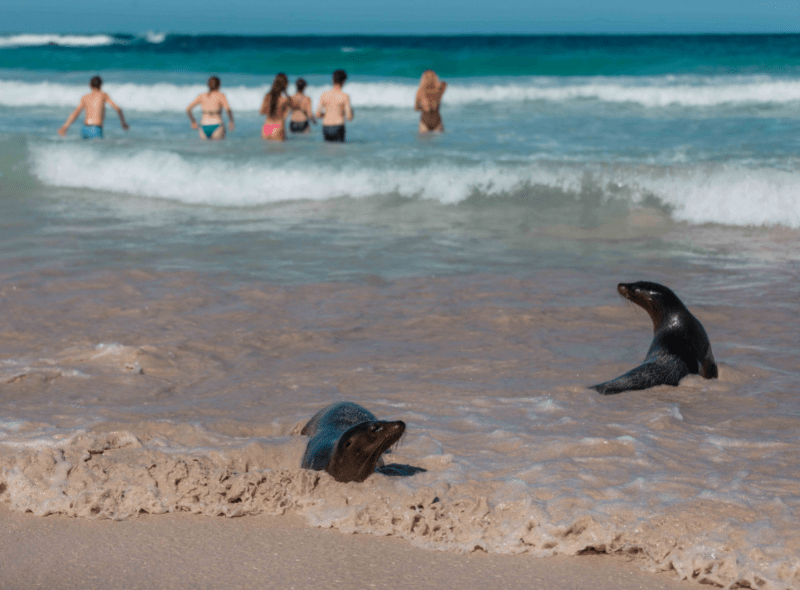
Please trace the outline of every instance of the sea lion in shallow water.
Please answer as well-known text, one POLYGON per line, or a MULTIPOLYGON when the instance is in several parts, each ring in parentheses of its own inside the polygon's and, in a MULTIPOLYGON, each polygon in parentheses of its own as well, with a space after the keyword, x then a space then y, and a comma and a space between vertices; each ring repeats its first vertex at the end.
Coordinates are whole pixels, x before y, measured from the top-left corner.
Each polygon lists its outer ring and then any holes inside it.
POLYGON ((374 472, 383 453, 398 441, 405 430, 405 423, 401 421, 388 422, 379 420, 370 412, 354 402, 338 402, 324 408, 315 414, 303 428, 301 433, 310 437, 301 466, 306 469, 325 470, 339 482, 361 482, 374 472))
POLYGON ((654 337, 644 362, 639 366, 615 379, 591 387, 602 394, 614 394, 629 390, 640 390, 659 385, 677 385, 686 374, 699 374, 706 379, 717 378, 718 371, 707 335, 702 325, 669 288, 656 283, 641 281, 634 283, 619 283, 618 288, 620 295, 643 308, 649 314, 654 326, 654 337))

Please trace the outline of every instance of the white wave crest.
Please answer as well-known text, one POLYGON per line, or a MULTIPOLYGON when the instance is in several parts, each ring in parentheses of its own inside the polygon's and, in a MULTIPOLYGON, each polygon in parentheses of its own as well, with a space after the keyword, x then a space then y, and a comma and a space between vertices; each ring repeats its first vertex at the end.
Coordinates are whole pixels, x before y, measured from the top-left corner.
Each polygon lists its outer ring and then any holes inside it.
POLYGON ((51 45, 56 45, 68 47, 91 47, 113 45, 119 41, 112 36, 103 34, 93 35, 68 35, 46 34, 20 34, 18 35, 4 36, 0 37, 0 48, 21 47, 27 47, 51 45))
POLYGON ((208 158, 190 158, 168 151, 148 149, 126 153, 102 151, 96 147, 71 143, 34 146, 30 148, 33 174, 47 185, 85 188, 175 200, 190 204, 205 204, 217 206, 248 206, 300 199, 326 200, 346 196, 357 198, 390 194, 431 199, 446 204, 458 203, 476 194, 489 198, 524 190, 531 186, 550 187, 555 192, 571 194, 579 199, 589 168, 592 185, 601 189, 608 186, 622 187, 625 196, 635 205, 653 196, 672 209, 673 219, 697 224, 709 223, 736 226, 786 226, 800 229, 800 203, 796 196, 800 172, 766 168, 748 168, 735 164, 702 164, 672 168, 617 165, 612 166, 539 163, 505 165, 489 162, 478 165, 443 163, 389 167, 370 166, 354 162, 337 167, 327 165, 289 164, 259 160, 222 161, 208 158))
MULTIPOLYGON (((499 83, 490 85, 472 84, 450 84, 444 98, 444 105, 455 106, 543 101, 557 103, 592 100, 610 104, 633 104, 648 108, 678 107, 699 108, 727 105, 773 105, 800 102, 800 79, 779 79, 767 77, 738 77, 734 78, 650 79, 573 78, 568 80, 550 78, 530 79, 526 82, 499 83)), ((145 84, 129 83, 107 83, 104 87, 123 108, 143 112, 183 112, 187 104, 207 89, 203 82, 191 85, 166 83, 145 84)), ((48 82, 28 82, 12 80, 0 80, 0 106, 13 107, 48 106, 73 106, 87 88, 83 85, 48 82)), ((352 82, 346 86, 355 107, 408 109, 413 107, 416 85, 412 83, 390 82, 352 82)), ((254 112, 258 110, 270 84, 256 86, 222 86, 233 110, 254 112)), ((315 103, 327 86, 309 86, 306 91, 315 103)))
POLYGON ((575 80, 571 83, 551 83, 541 81, 533 84, 481 85, 466 87, 448 87, 447 102, 455 104, 544 101, 559 102, 574 100, 595 100, 608 103, 631 103, 650 108, 659 108, 671 106, 688 107, 710 107, 731 104, 780 104, 800 101, 800 80, 793 79, 781 80, 760 77, 756 78, 710 78, 679 82, 661 79, 618 79, 600 78, 575 80))
POLYGON ((149 31, 145 34, 145 38, 147 42, 155 44, 160 44, 164 42, 167 36, 167 33, 161 32, 149 31))
MULTIPOLYGON (((149 85, 104 83, 103 88, 125 110, 153 113, 166 112, 184 112, 188 104, 199 94, 207 91, 207 86, 202 83, 194 85, 178 85, 167 83, 158 83, 149 85)), ((65 107, 74 108, 82 96, 89 91, 87 78, 86 85, 67 84, 48 82, 31 83, 18 81, 0 81, 0 106, 13 107, 65 107)), ((223 88, 234 111, 258 111, 265 94, 269 89, 269 84, 259 87, 247 87, 243 86, 223 88)))

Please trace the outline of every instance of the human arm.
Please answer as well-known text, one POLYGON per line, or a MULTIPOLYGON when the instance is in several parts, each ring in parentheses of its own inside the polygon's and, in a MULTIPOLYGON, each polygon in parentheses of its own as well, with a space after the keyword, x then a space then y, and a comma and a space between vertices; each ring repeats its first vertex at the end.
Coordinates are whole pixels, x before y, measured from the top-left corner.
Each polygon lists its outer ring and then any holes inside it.
POLYGON ((189 118, 191 122, 192 129, 197 129, 198 125, 196 121, 193 116, 192 109, 201 103, 202 95, 198 95, 194 101, 188 105, 186 111, 189 118))
POLYGON ((314 116, 312 103, 310 97, 305 97, 302 101, 302 110, 306 115, 312 123, 316 124, 316 120, 314 116))
POLYGON ((345 116, 348 121, 352 121, 354 116, 353 110, 351 106, 350 99, 349 95, 345 94, 344 108, 344 112, 345 116))
POLYGON ((229 131, 233 131, 235 127, 233 115, 232 111, 224 94, 223 94, 221 98, 221 104, 225 109, 228 115, 229 119, 229 131))
POLYGON ((124 116, 121 108, 116 105, 106 93, 104 98, 117 113, 120 119, 121 123, 122 129, 128 131, 129 127, 124 118, 124 116))
POLYGON ((260 111, 260 114, 264 115, 268 115, 269 111, 269 103, 270 95, 268 92, 264 97, 260 111))
POLYGON ((320 98, 320 100, 318 108, 316 112, 316 117, 321 119, 324 115, 325 110, 324 107, 324 93, 320 98))
POLYGON ((84 107, 84 101, 82 98, 78 106, 68 118, 63 126, 58 131, 59 135, 64 136, 70 126, 77 118, 80 114, 84 107))

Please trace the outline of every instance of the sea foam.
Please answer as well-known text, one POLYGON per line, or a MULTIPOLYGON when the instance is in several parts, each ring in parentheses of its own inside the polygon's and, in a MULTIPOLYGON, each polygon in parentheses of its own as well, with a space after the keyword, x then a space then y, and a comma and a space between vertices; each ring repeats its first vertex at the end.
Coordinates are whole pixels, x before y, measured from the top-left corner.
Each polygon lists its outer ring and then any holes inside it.
MULTIPOLYGON (((800 80, 765 76, 737 76, 733 77, 660 77, 656 78, 630 77, 580 77, 566 78, 538 77, 488 84, 451 83, 443 99, 444 106, 459 106, 537 102, 593 101, 615 105, 629 104, 652 109, 675 107, 694 109, 726 106, 765 105, 781 105, 800 101, 800 80)), ((143 112, 183 112, 188 104, 199 94, 207 91, 205 84, 178 84, 163 82, 148 84, 107 82, 103 88, 125 109, 143 112)), ((17 80, 0 80, 0 107, 72 107, 87 90, 86 85, 55 82, 29 82, 17 80)), ((354 107, 405 109, 413 107, 417 83, 391 82, 354 82, 346 85, 354 107)), ((270 85, 266 83, 258 86, 235 85, 222 87, 234 111, 257 112, 270 85)), ((315 103, 328 85, 309 85, 305 91, 315 103)), ((151 42, 158 43, 156 35, 151 42)))
POLYGON ((111 45, 121 42, 112 36, 103 34, 93 35, 69 35, 47 34, 18 34, 20 35, 0 36, 0 48, 27 47, 38 46, 55 45, 69 47, 93 47, 111 45))
POLYGON ((47 144, 30 147, 31 170, 36 178, 48 185, 92 189, 215 206, 253 206, 289 200, 324 200, 342 197, 361 198, 386 195, 431 199, 444 204, 456 204, 472 197, 487 198, 526 194, 533 186, 553 191, 553 200, 567 196, 579 201, 586 190, 601 192, 604 200, 625 199, 634 206, 654 197, 671 212, 673 219, 698 224, 712 223, 735 226, 786 226, 800 229, 800 207, 796 195, 800 172, 762 167, 749 168, 736 163, 705 163, 675 167, 537 162, 463 164, 454 162, 381 165, 353 161, 340 165, 272 161, 261 158, 226 161, 153 149, 134 151, 100 151, 97 146, 47 144))

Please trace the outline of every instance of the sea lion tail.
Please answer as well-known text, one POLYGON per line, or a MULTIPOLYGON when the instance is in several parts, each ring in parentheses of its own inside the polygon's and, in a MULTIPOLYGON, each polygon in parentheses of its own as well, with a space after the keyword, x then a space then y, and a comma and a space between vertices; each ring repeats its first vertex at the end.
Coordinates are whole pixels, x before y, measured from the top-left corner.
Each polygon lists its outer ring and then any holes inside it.
POLYGON ((604 395, 616 394, 624 391, 645 389, 659 385, 668 385, 677 386, 681 379, 690 372, 684 361, 673 357, 648 359, 641 365, 610 381, 589 387, 604 395))

